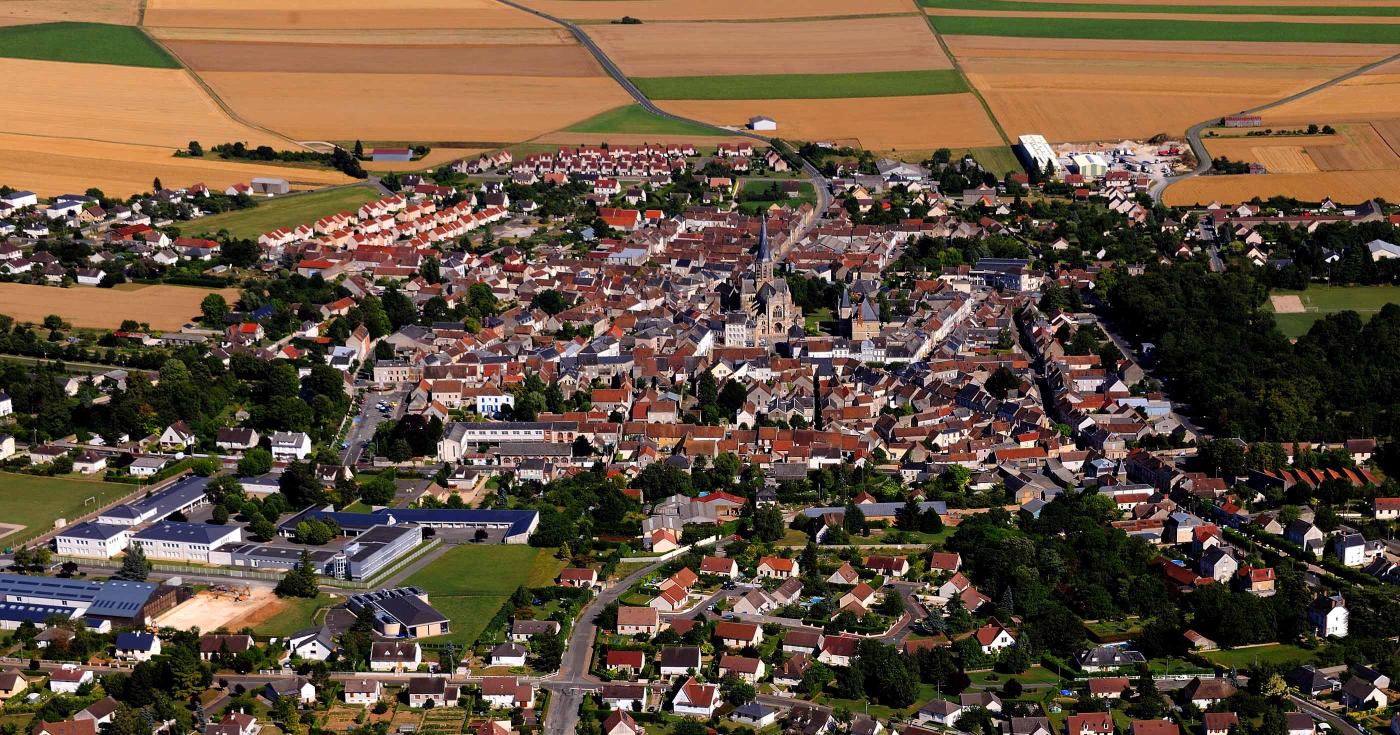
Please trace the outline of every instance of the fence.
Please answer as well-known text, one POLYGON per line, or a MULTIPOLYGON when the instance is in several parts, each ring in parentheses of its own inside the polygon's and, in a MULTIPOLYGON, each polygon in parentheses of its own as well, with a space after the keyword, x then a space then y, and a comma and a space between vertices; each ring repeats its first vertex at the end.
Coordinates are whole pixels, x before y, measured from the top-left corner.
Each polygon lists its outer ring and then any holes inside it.
POLYGON ((649 563, 664 562, 685 554, 693 547, 706 547, 711 546, 718 542, 720 536, 713 536, 694 542, 693 544, 679 547, 669 552, 657 555, 641 557, 626 557, 619 560, 620 563, 649 563))

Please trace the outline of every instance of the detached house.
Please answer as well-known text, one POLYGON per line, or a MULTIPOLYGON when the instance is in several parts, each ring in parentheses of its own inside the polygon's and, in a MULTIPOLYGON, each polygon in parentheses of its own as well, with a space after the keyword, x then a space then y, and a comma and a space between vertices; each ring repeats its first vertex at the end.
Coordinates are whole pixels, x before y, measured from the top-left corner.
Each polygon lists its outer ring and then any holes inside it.
POLYGON ((791 577, 801 576, 798 565, 796 560, 772 556, 764 556, 757 565, 757 576, 765 578, 787 579, 791 577))
POLYGON ((719 695, 719 687, 714 684, 701 684, 692 676, 681 686, 672 702, 672 707, 675 714, 682 716, 697 717, 707 719, 713 715, 722 701, 719 695))

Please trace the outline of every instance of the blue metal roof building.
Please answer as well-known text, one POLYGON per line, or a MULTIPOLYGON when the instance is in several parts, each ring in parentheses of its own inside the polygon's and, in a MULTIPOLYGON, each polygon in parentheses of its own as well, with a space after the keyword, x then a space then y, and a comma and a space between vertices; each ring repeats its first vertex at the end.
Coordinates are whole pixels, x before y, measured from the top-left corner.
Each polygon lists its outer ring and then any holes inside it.
POLYGON ((284 536, 293 536, 298 523, 304 520, 333 519, 348 535, 357 535, 377 525, 392 525, 410 523, 432 528, 487 529, 505 530, 504 543, 526 544, 539 523, 538 511, 526 510, 428 508, 419 509, 386 508, 368 513, 351 513, 334 511, 332 505, 319 508, 311 507, 279 525, 279 533, 284 536))

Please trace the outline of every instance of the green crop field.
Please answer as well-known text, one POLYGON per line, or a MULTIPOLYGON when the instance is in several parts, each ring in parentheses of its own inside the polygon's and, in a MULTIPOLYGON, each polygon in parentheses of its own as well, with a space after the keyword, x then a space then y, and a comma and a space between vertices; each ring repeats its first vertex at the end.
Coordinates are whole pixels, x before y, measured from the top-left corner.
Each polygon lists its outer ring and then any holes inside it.
POLYGON ((0 548, 12 546, 52 529, 55 519, 66 518, 69 523, 86 512, 93 511, 124 496, 139 491, 135 486, 116 483, 107 483, 94 479, 74 479, 62 477, 45 477, 11 473, 0 473, 0 505, 4 510, 0 515, 0 523, 21 525, 25 528, 0 538, 0 548), (84 502, 93 497, 93 503, 84 502))
POLYGON ((920 4, 929 8, 987 11, 1010 11, 1043 13, 1058 12, 1111 13, 1162 13, 1185 14, 1309 16, 1345 16, 1400 17, 1400 7, 1355 6, 1219 5, 1190 5, 1062 2, 1035 2, 1027 0, 920 0, 920 4))
POLYGON ((1252 22, 1173 20, 1169 22, 1155 23, 1132 19, 1105 19, 1058 17, 1034 17, 930 16, 929 20, 939 33, 946 35, 965 35, 1050 38, 1110 38, 1127 40, 1176 41, 1224 41, 1356 43, 1395 44, 1399 32, 1388 24, 1252 22))
POLYGON ((280 227, 294 227, 301 224, 310 224, 322 217, 342 211, 353 211, 363 204, 380 198, 380 193, 367 186, 352 186, 262 200, 256 207, 213 215, 190 223, 188 229, 193 232, 210 235, 225 229, 232 237, 255 239, 265 233, 280 227))
POLYGON ((180 68, 179 63, 163 49, 136 27, 93 23, 69 22, 49 23, 0 27, 0 57, 69 62, 163 68, 180 68))
POLYGON ((722 132, 710 127, 661 117, 651 113, 637 104, 620 106, 604 112, 565 128, 565 132, 590 133, 639 134, 676 135, 711 136, 724 135, 722 132))
POLYGON ((464 645, 472 645, 509 596, 520 586, 543 586, 552 582, 560 565, 549 551, 527 546, 513 545, 464 545, 451 547, 447 552, 408 578, 404 584, 421 587, 429 594, 429 603, 451 620, 451 633, 434 640, 455 642, 464 645))
POLYGON ((655 77, 633 78, 633 82, 652 99, 664 100, 785 99, 814 99, 932 95, 966 92, 968 88, 960 73, 954 69, 937 70, 828 74, 797 74, 655 77))
POLYGON ((1274 313, 1274 319, 1280 330, 1289 338, 1298 337, 1306 333, 1316 321, 1329 314, 1350 310, 1357 312, 1365 322, 1388 303, 1400 303, 1400 288, 1393 286, 1326 286, 1314 285, 1303 291, 1275 290, 1270 294, 1276 296, 1298 296, 1306 310, 1302 313, 1274 313))

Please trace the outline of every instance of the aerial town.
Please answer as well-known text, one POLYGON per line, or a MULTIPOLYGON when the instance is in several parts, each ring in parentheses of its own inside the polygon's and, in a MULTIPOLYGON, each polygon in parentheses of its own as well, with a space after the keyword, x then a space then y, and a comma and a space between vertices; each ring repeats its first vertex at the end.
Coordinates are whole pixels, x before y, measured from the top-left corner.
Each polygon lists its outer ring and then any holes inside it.
POLYGON ((1400 735, 1400 182, 1400 5, 1384 0, 1327 6, 918 0, 597 0, 53 1, 0 5, 0 55, 14 112, 0 130, 0 735, 1400 735), (761 32, 773 45, 736 60, 736 39, 761 32), (1135 68, 1228 91, 1146 81, 1135 68))

